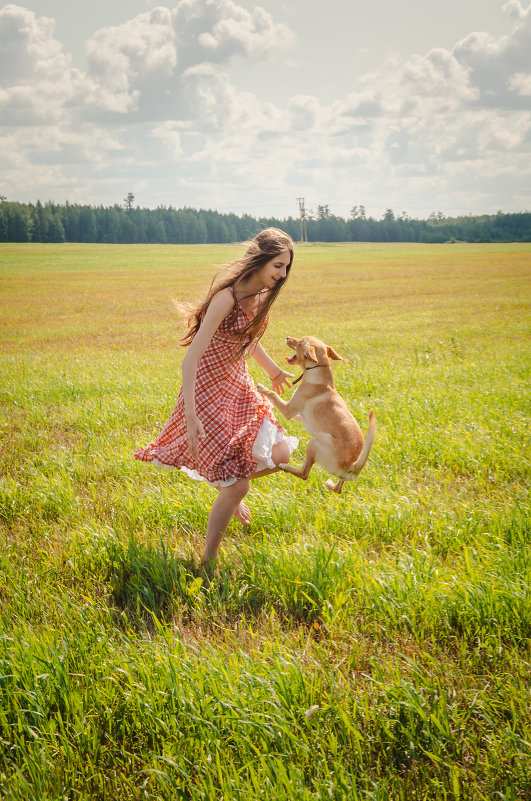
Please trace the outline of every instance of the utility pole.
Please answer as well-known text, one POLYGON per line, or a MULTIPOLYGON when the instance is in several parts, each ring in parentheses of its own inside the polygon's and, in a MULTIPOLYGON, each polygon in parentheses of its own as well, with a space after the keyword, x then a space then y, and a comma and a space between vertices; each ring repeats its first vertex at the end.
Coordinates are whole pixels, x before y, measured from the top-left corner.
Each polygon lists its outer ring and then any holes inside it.
POLYGON ((306 224, 305 198, 297 198, 298 203, 299 207, 300 221, 300 242, 308 242, 306 224))

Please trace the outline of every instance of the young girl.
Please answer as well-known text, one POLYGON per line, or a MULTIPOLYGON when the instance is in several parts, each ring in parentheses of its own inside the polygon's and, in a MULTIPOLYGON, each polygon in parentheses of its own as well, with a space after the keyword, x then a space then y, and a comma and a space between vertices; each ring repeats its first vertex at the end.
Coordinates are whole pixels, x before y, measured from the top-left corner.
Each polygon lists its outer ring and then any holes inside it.
POLYGON ((245 526, 250 523, 250 512, 243 500, 249 489, 249 480, 275 472, 279 464, 287 462, 298 441, 295 437, 289 437, 274 416, 271 403, 258 392, 249 374, 245 357, 249 353, 270 376, 273 389, 283 393, 291 375, 279 367, 258 342, 267 327, 269 309, 286 281, 293 261, 293 243, 290 237, 279 229, 269 228, 260 232, 249 244, 243 257, 225 267, 213 282, 205 300, 192 310, 188 323, 189 331, 180 343, 189 346, 182 364, 182 386, 171 418, 156 440, 135 454, 135 458, 162 466, 181 469, 194 479, 207 481, 220 492, 212 505, 208 521, 203 564, 210 565, 216 557, 223 535, 233 515, 245 526))

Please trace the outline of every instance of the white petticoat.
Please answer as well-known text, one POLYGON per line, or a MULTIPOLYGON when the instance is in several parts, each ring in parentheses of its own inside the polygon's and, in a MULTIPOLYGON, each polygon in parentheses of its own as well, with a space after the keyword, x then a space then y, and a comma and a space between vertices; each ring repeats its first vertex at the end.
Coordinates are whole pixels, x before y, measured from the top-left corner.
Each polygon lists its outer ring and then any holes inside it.
MULTIPOLYGON (((257 463, 256 471, 276 467, 271 457, 273 445, 285 440, 288 443, 290 455, 298 447, 299 441, 297 437, 286 435, 277 428, 269 418, 265 418, 259 429, 252 448, 252 454, 257 463)), ((224 481, 211 482, 195 470, 183 466, 179 469, 194 480, 203 481, 214 487, 224 487, 229 486, 236 482, 237 478, 232 477, 224 481)), ((151 464, 175 470, 172 466, 163 463, 154 458, 151 464)))

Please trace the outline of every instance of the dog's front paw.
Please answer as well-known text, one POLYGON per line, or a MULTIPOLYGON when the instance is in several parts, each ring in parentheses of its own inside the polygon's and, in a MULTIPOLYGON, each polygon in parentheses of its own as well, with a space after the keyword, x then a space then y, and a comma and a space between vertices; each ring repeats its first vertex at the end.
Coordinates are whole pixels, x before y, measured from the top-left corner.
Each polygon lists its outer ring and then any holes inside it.
POLYGON ((261 384, 259 382, 256 386, 256 389, 262 394, 266 396, 269 394, 269 390, 261 384))
POLYGON ((286 463, 281 463, 277 466, 282 470, 284 471, 290 466, 286 463))

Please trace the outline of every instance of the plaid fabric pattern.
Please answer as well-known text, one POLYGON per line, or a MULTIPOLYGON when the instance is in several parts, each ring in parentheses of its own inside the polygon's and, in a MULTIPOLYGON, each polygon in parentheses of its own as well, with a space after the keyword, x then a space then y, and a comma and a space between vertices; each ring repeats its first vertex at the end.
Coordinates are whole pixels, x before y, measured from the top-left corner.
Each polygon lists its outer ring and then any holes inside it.
MULTIPOLYGON (((183 392, 181 388, 177 404, 168 422, 160 434, 153 442, 137 451, 135 458, 145 462, 155 460, 168 467, 178 468, 185 467, 195 471, 212 483, 250 476, 256 470, 256 463, 252 455, 252 447, 263 420, 269 418, 280 432, 285 432, 274 416, 272 404, 258 392, 249 373, 245 358, 232 363, 231 358, 236 349, 236 341, 233 334, 243 328, 248 318, 242 307, 238 307, 223 320, 199 362, 195 390, 196 412, 204 427, 205 437, 199 440, 198 457, 195 461, 188 448, 183 392)), ((266 330, 266 321, 259 336, 266 330)))

